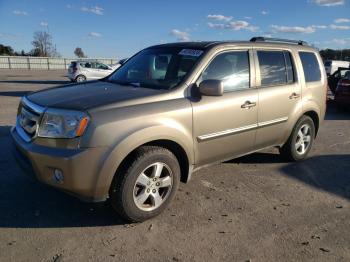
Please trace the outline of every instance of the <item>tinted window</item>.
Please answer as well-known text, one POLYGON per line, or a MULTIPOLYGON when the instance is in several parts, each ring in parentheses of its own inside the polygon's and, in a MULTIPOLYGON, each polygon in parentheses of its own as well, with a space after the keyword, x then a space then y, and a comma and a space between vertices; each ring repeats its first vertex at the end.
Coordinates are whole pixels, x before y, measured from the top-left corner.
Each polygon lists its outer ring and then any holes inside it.
POLYGON ((241 51, 243 52, 229 52, 221 54, 215 57, 210 63, 208 67, 203 72, 201 77, 201 81, 209 79, 218 80, 223 81, 224 91, 232 91, 240 89, 249 88, 250 84, 250 80, 249 59, 248 52, 241 51))
POLYGON ((286 84, 287 82, 287 76, 285 60, 284 53, 283 51, 258 51, 258 57, 260 66, 261 82, 261 86, 266 86, 286 84))
POLYGON ((330 61, 326 61, 324 65, 327 66, 331 66, 332 62, 330 61))
POLYGON ((306 82, 310 82, 319 81, 321 80, 321 74, 318 61, 314 53, 308 52, 299 52, 299 53, 303 67, 305 79, 306 82))

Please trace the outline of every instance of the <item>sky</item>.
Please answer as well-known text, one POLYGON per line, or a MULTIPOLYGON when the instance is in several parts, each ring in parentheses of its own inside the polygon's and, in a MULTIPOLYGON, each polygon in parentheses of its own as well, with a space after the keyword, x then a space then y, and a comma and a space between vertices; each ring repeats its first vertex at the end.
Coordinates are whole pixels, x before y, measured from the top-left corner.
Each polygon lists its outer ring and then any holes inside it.
POLYGON ((48 31, 52 36, 58 52, 65 57, 75 57, 73 52, 76 47, 81 47, 89 57, 125 58, 144 48, 155 44, 182 41, 229 40, 248 40, 254 36, 276 37, 303 40, 308 42, 322 49, 327 48, 339 49, 350 48, 350 0, 268 0, 264 1, 256 0, 235 1, 231 0, 147 0, 130 0, 126 1, 114 0, 62 0, 58 1, 50 0, 0 0, 0 44, 10 45, 17 51, 30 51, 32 47, 31 43, 34 31, 48 31))

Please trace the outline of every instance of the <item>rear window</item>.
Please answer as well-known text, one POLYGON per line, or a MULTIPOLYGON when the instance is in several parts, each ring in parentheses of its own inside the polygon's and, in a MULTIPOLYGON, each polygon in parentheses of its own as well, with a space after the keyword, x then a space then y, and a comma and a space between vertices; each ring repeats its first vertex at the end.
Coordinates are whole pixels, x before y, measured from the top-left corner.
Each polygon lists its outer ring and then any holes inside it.
POLYGON ((269 86, 290 84, 295 81, 293 64, 291 56, 288 51, 258 51, 257 53, 258 55, 260 71, 261 79, 261 86, 269 86))
POLYGON ((77 63, 75 62, 71 62, 70 67, 72 68, 76 67, 77 63))
POLYGON ((321 79, 321 73, 319 65, 317 58, 315 54, 311 52, 299 52, 300 57, 302 64, 304 72, 305 80, 307 82, 311 82, 320 81, 321 79))

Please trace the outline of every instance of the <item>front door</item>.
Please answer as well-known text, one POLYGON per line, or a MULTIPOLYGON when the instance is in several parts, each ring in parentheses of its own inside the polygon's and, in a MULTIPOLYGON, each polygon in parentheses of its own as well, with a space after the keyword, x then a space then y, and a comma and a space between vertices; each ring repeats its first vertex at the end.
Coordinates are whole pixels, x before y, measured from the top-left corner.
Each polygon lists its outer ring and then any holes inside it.
POLYGON ((193 110, 193 123, 196 164, 202 165, 236 156, 253 150, 254 146, 257 123, 258 97, 257 89, 251 87, 250 53, 247 49, 240 51, 232 51, 220 53, 213 59, 202 73, 197 83, 209 79, 221 80, 224 84, 224 92, 223 96, 202 96, 200 100, 192 102, 193 110))

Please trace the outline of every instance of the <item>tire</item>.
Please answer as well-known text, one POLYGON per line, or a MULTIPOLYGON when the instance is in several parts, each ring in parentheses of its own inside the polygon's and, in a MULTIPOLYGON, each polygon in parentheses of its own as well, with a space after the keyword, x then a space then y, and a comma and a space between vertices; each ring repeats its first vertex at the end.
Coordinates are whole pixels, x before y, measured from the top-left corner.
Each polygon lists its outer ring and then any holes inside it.
POLYGON ((152 146, 143 146, 138 149, 131 157, 124 166, 117 171, 110 189, 110 202, 112 206, 119 215, 126 220, 132 222, 141 222, 154 217, 158 215, 167 207, 174 197, 179 185, 180 179, 180 167, 177 159, 173 153, 165 148, 152 146))
POLYGON ((309 116, 303 115, 298 121, 294 127, 292 132, 289 138, 285 144, 280 148, 280 153, 286 160, 295 162, 296 161, 300 161, 306 158, 312 147, 314 141, 315 135, 315 126, 313 120, 309 116))
POLYGON ((79 75, 75 78, 75 82, 85 82, 86 81, 86 77, 83 75, 79 75))

